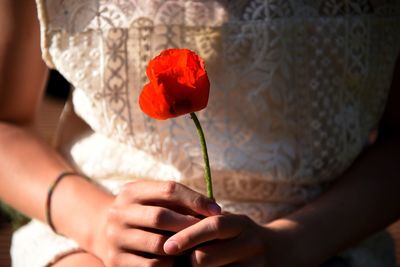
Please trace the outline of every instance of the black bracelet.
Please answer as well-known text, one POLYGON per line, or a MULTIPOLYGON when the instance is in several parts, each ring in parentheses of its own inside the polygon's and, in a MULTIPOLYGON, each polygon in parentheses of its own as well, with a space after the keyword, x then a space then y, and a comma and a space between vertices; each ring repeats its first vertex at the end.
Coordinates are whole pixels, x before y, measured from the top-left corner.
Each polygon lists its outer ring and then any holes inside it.
POLYGON ((80 174, 76 172, 70 171, 62 171, 52 183, 49 188, 47 194, 46 204, 45 211, 46 219, 47 223, 54 233, 57 233, 57 231, 52 220, 51 211, 51 202, 53 193, 55 189, 59 183, 62 179, 68 176, 79 176, 85 178, 83 179, 88 179, 87 177, 80 174))

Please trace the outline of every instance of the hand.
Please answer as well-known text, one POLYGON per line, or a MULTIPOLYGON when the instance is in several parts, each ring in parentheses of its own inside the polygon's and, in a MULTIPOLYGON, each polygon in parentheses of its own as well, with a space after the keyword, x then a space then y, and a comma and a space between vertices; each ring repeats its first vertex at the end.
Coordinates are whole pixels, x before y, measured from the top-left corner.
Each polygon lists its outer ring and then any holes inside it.
POLYGON ((242 215, 237 215, 230 214, 208 217, 193 225, 186 228, 169 238, 164 245, 165 252, 169 255, 176 255, 190 249, 195 249, 192 253, 192 265, 196 267, 205 266, 209 267, 220 266, 247 266, 251 267, 264 266, 268 266, 267 259, 269 232, 267 228, 257 224, 246 216, 242 215))
POLYGON ((106 266, 113 267, 157 266, 164 267, 173 266, 174 258, 165 254, 163 244, 171 234, 182 230, 200 221, 198 217, 210 216, 220 213, 220 208, 215 202, 200 194, 178 183, 173 182, 145 181, 133 182, 125 185, 120 193, 115 199, 105 216, 105 222, 99 234, 99 243, 96 254, 102 259, 106 266))

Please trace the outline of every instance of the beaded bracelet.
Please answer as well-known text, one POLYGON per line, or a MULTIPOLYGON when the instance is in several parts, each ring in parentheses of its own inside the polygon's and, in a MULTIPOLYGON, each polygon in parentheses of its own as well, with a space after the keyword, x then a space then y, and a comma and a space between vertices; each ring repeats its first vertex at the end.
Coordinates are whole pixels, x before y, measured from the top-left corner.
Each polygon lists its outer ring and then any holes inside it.
POLYGON ((87 180, 89 179, 88 177, 84 176, 83 175, 76 172, 70 171, 62 171, 52 183, 49 188, 47 194, 45 211, 46 219, 47 223, 54 233, 57 233, 57 231, 52 220, 51 211, 51 202, 53 193, 55 189, 59 183, 62 179, 68 176, 79 176, 87 180))

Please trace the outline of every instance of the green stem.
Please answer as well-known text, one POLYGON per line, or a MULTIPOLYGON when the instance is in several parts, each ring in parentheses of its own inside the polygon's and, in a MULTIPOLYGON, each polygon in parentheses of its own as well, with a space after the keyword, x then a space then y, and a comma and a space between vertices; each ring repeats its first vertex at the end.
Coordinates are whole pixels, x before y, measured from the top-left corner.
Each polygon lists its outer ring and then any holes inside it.
POLYGON ((195 113, 193 111, 190 115, 196 126, 198 135, 200 139, 201 146, 205 165, 204 168, 204 175, 206 182, 207 195, 209 198, 214 200, 212 185, 211 171, 209 161, 206 142, 205 139, 204 133, 202 129, 201 125, 195 113))

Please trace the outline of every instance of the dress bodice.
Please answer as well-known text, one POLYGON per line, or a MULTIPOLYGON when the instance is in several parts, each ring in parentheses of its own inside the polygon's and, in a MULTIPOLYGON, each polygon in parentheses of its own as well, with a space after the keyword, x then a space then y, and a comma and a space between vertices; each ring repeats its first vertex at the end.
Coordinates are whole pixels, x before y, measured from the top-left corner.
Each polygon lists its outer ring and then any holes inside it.
POLYGON ((214 177, 217 199, 237 200, 243 203, 263 202, 263 207, 276 202, 286 205, 298 205, 318 194, 325 185, 340 175, 361 152, 366 143, 369 132, 376 127, 383 110, 391 80, 394 63, 400 47, 400 18, 399 1, 368 0, 352 1, 318 0, 289 1, 282 0, 38 0, 42 29, 42 46, 44 58, 49 65, 59 70, 75 87, 73 99, 77 113, 91 126, 98 135, 76 147, 76 160, 83 170, 95 177, 119 176, 150 177, 158 179, 175 179, 189 184, 196 188, 203 189, 201 152, 193 124, 187 116, 160 122, 149 118, 139 110, 138 96, 142 87, 147 81, 145 70, 148 61, 163 49, 171 47, 184 47, 194 50, 204 58, 211 83, 210 105, 199 116, 206 134, 214 177))

